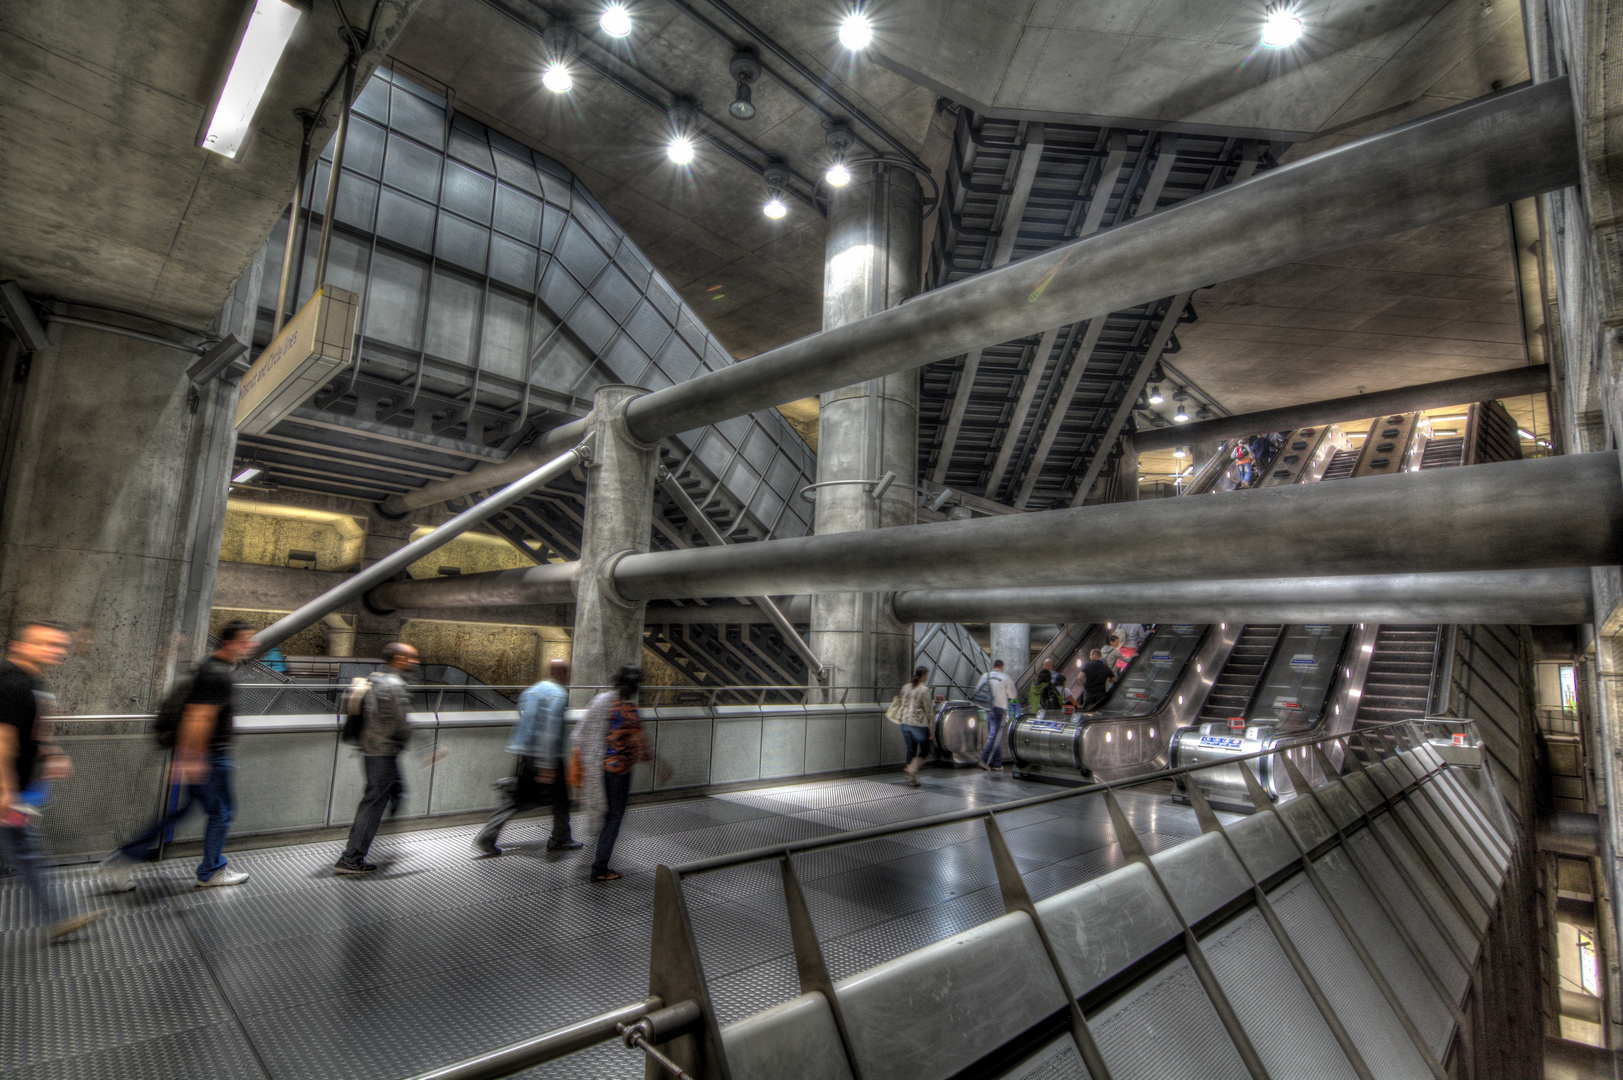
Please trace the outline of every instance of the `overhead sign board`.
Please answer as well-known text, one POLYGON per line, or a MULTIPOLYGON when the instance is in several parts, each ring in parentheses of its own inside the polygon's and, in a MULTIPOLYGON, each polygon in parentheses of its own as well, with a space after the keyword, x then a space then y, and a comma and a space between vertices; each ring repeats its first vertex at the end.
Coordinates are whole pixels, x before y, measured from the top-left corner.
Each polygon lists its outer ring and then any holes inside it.
POLYGON ((318 290, 261 354, 241 380, 235 426, 239 433, 258 434, 266 433, 333 377, 334 373, 352 362, 358 297, 355 293, 328 285, 318 290))

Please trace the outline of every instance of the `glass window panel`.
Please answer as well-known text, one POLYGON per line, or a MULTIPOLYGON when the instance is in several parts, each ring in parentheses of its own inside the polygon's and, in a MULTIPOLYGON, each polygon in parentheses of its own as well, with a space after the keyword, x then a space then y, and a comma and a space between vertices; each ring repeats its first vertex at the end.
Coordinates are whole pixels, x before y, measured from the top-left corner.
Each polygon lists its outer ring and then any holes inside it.
POLYGON ((715 428, 733 445, 741 445, 753 425, 749 416, 729 418, 716 424, 715 428))
POLYGON ((774 457, 767 471, 768 482, 776 491, 786 496, 791 495, 796 488, 802 486, 803 475, 795 466, 786 455, 780 454, 774 457))
POLYGON ((537 351, 551 334, 556 322, 544 309, 537 309, 532 317, 528 352, 531 356, 537 351))
POLYGON ((741 455, 734 462, 726 477, 726 484, 735 496, 741 500, 750 498, 759 480, 759 475, 741 455))
POLYGON ((425 200, 434 201, 438 198, 441 160, 439 155, 392 133, 389 138, 384 167, 383 178, 386 183, 425 200))
POLYGON ((374 228, 374 221, 379 185, 374 181, 355 174, 346 168, 342 170, 337 201, 336 219, 370 233, 374 228))
POLYGON ((696 353, 702 354, 705 348, 706 331, 691 309, 683 304, 676 324, 678 333, 696 353))
POLYGON ((717 341, 706 333, 705 366, 712 371, 722 370, 730 366, 733 362, 731 357, 722 349, 717 341))
POLYGON ((424 351, 448 361, 472 365, 475 334, 481 301, 481 288, 475 283, 456 275, 435 271, 424 351))
POLYGON ((538 173, 542 182, 545 197, 548 202, 568 212, 573 204, 573 190, 571 180, 557 178, 545 171, 538 173))
POLYGON ((544 177, 549 177, 561 180, 566 183, 572 182, 573 174, 568 168, 555 160, 540 152, 532 150, 532 157, 544 177))
POLYGON ((651 266, 636 248, 628 242, 622 245, 617 261, 621 269, 641 293, 647 289, 652 272, 651 266))
POLYGON ((386 342, 414 351, 421 348, 420 326, 429 273, 427 265, 409 257, 379 248, 374 259, 369 282, 365 318, 365 333, 368 338, 386 342))
POLYGON ((571 209, 572 216, 605 249, 613 251, 621 234, 609 221, 588 192, 577 184, 577 196, 574 200, 571 209))
POLYGON ((567 212, 559 209, 556 205, 548 203, 545 208, 545 212, 540 243, 542 249, 549 252, 555 251, 558 243, 560 232, 567 218, 567 212))
POLYGON ((483 125, 459 113, 454 117, 448 150, 450 155, 489 175, 494 175, 495 170, 483 125))
POLYGON ((671 328, 652 304, 644 299, 624 328, 646 353, 656 354, 661 350, 671 332, 671 328))
POLYGON ((778 519, 786 500, 767 485, 759 485, 749 508, 769 530, 778 519))
POLYGON ((720 475, 734 455, 734 449, 719 433, 712 429, 706 432, 699 442, 696 455, 712 474, 720 475))
POLYGON ((506 185, 496 185, 494 226, 497 230, 533 246, 538 243, 543 212, 543 203, 506 185))
POLYGON ((658 361, 663 371, 675 382, 682 382, 692 377, 698 368, 699 358, 679 337, 671 336, 659 354, 658 361))
POLYGON ((583 291, 561 264, 554 261, 543 274, 540 298, 554 316, 560 319, 567 315, 581 295, 583 291))
POLYGON ((482 365, 485 370, 517 379, 523 379, 528 365, 527 344, 530 303, 498 289, 491 289, 487 297, 482 336, 482 365))
MULTIPOLYGON (((651 389, 656 388, 643 380, 650 367, 649 358, 622 332, 616 336, 604 358, 606 365, 614 375, 631 385, 646 386, 651 389)), ((661 377, 660 386, 669 385, 669 381, 661 377)))
POLYGON ((439 217, 436 253, 439 259, 458 265, 482 274, 485 270, 489 235, 486 228, 447 212, 442 212, 439 217))
POLYGON ((345 149, 344 166, 373 179, 380 178, 384 154, 386 133, 383 128, 352 115, 347 145, 345 149))
POLYGON ((764 468, 775 452, 776 448, 768 435, 758 424, 752 424, 751 430, 746 438, 744 445, 745 456, 759 468, 764 468))
POLYGON ((610 317, 589 295, 577 304, 565 319, 568 325, 577 335, 585 346, 594 353, 601 353, 616 328, 610 317))
POLYGON ((327 272, 327 283, 360 295, 365 291, 367 277, 366 267, 370 252, 370 242, 335 231, 331 234, 327 272))
POLYGON ((557 256, 581 283, 590 286, 600 271, 608 262, 608 257, 576 220, 571 219, 564 229, 561 241, 558 247, 557 256))
POLYGON ((329 180, 330 166, 327 162, 318 162, 312 174, 312 180, 305 193, 305 203, 312 212, 319 215, 325 211, 325 198, 329 180))
POLYGON ((468 218, 486 225, 490 225, 492 203, 495 184, 491 179, 455 162, 446 162, 442 182, 441 206, 468 218))
POLYGON ((536 384, 559 393, 568 393, 590 366, 592 360, 568 334, 560 333, 551 337, 537 363, 536 384))
POLYGON ((445 131, 444 110, 434 106, 397 86, 392 89, 390 127, 413 137, 437 150, 443 149, 445 131))
POLYGON ((648 296, 668 322, 675 322, 680 307, 680 302, 662 278, 655 278, 648 291, 648 296))
POLYGON ((435 219, 434 206, 384 187, 380 195, 377 223, 378 235, 416 250, 426 252, 431 250, 435 219))
POLYGON ((617 326, 627 319, 640 298, 639 293, 616 265, 608 265, 592 284, 592 296, 604 307, 617 326))
POLYGON ((526 190, 538 196, 544 193, 535 169, 526 152, 523 158, 496 150, 494 156, 497 176, 504 182, 526 190))
POLYGON ((492 277, 526 291, 532 291, 536 283, 537 255, 535 249, 512 240, 500 234, 492 234, 489 272, 492 277))
POLYGON ((352 111, 371 118, 386 125, 388 117, 388 98, 390 86, 381 71, 372 76, 367 82, 360 95, 352 107, 352 111))

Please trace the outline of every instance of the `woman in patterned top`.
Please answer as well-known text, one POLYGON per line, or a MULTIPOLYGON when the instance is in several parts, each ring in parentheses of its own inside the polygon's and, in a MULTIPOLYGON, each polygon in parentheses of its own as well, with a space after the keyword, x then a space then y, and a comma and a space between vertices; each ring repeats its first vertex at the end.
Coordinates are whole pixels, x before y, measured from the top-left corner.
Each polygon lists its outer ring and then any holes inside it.
POLYGON ((643 674, 638 666, 623 666, 615 678, 615 688, 596 695, 589 705, 578 736, 587 808, 598 839, 590 879, 595 882, 613 881, 623 876, 608 865, 624 816, 635 766, 654 757, 646 748, 635 704, 643 674))

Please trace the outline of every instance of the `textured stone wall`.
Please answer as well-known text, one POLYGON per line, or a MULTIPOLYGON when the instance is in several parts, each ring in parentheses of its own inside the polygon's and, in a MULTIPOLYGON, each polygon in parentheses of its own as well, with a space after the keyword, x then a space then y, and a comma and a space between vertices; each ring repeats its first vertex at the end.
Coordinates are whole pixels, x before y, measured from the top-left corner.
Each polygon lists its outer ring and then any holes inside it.
MULTIPOLYGON (((325 625, 318 623, 284 640, 280 647, 285 656, 323 656, 329 653, 328 631, 325 625)), ((289 612, 226 608, 215 608, 210 611, 209 633, 217 637, 221 629, 228 621, 245 621, 257 629, 263 629, 289 612)))
POLYGON ((234 499, 227 512, 220 552, 220 561, 275 566, 287 566, 291 551, 314 551, 317 557, 315 570, 346 570, 355 568, 359 554, 357 541, 363 536, 360 526, 349 519, 353 536, 346 536, 334 522, 272 515, 241 509, 234 499))

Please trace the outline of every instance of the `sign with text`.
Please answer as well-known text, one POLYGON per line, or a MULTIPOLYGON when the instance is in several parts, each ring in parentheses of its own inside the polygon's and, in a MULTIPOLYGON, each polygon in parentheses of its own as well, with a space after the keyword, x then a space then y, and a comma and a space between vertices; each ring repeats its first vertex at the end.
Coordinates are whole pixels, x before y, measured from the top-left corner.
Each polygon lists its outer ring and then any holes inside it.
POLYGON ((333 377, 335 372, 352 362, 358 297, 355 293, 328 285, 316 292, 262 353, 241 380, 235 426, 239 433, 258 434, 266 433, 333 377))

